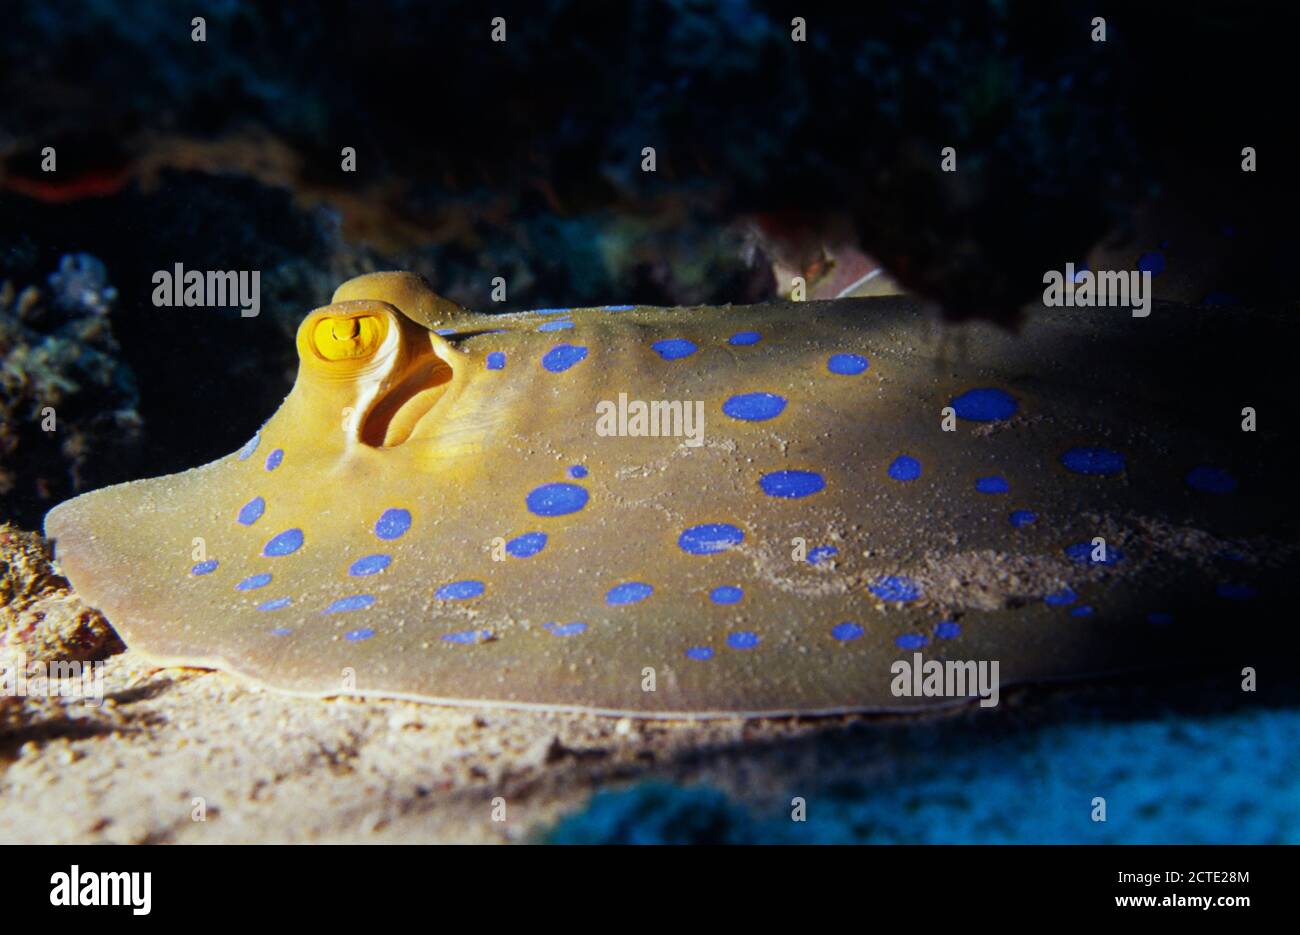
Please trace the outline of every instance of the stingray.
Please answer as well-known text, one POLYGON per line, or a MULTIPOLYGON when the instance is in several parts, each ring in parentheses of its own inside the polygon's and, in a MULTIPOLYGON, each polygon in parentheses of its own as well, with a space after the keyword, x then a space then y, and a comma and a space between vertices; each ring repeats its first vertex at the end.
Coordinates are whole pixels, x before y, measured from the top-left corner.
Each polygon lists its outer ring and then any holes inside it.
POLYGON ((973 325, 962 342, 948 341, 909 297, 681 309, 623 306, 477 315, 441 298, 412 273, 375 273, 346 282, 298 328, 298 378, 281 407, 239 451, 190 471, 103 488, 58 505, 45 520, 63 571, 86 600, 104 611, 129 646, 160 664, 222 668, 270 689, 311 696, 356 695, 638 716, 771 715, 926 709, 972 695, 921 691, 899 664, 998 662, 1001 683, 1036 682, 1223 655, 1222 626, 1265 589, 1270 556, 1288 554, 1272 535, 1295 519, 1291 507, 1270 504, 1256 449, 1242 448, 1235 396, 1217 409, 1169 343, 1172 332, 1106 309, 1042 309, 1019 336, 973 325))

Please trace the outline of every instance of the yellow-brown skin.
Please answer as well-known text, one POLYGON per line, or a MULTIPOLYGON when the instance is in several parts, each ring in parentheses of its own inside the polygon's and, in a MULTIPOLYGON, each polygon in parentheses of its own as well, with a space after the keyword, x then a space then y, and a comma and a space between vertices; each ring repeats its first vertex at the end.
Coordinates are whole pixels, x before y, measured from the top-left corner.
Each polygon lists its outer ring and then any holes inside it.
POLYGON ((915 303, 899 298, 711 309, 573 310, 566 331, 538 332, 554 315, 481 316, 457 308, 409 273, 380 273, 349 281, 298 329, 300 369, 293 391, 260 432, 255 450, 176 475, 115 486, 65 502, 46 518, 64 571, 134 647, 162 662, 224 667, 274 689, 313 695, 370 694, 469 704, 499 704, 659 716, 911 709, 952 700, 900 697, 891 690, 900 634, 925 634, 928 655, 1000 661, 1003 683, 1130 666, 1151 656, 1131 619, 1183 585, 1186 571, 1133 541, 1123 566, 1081 570, 1062 556, 1063 547, 1098 534, 1097 520, 1080 515, 1171 510, 1167 477, 1131 469, 1124 478, 1073 476, 1056 461, 1061 450, 1108 433, 1107 444, 1127 451, 1180 439, 1156 423, 1162 400, 1139 394, 1123 403, 1123 424, 1102 420, 1090 385, 1093 363, 1071 361, 1070 311, 1031 326, 1025 339, 980 330, 961 361, 951 360, 915 303), (622 393, 633 399, 704 401, 704 444, 691 448, 682 438, 598 436, 595 405, 622 393), (973 386, 1003 386, 1020 400, 1017 418, 1001 424, 959 422, 955 432, 941 431, 942 407, 973 386), (745 541, 716 555, 688 554, 677 541, 688 526, 726 522, 744 530, 745 541), (729 419, 720 408, 734 393, 775 392, 789 401, 781 414, 764 422, 729 419), (780 470, 816 470, 826 489, 799 499, 766 496, 758 478, 780 470), (586 506, 565 515, 537 516, 525 498, 552 482, 585 489, 586 506), (1068 583, 1097 608, 1097 621, 1084 627, 1040 598, 1068 583), (867 591, 878 576, 913 576, 927 596, 906 604, 885 602, 867 591), (587 358, 560 373, 539 363, 557 343, 585 346, 587 358), (378 538, 375 522, 389 508, 410 511, 411 529, 395 541, 378 538), (501 543, 532 531, 547 533, 545 549, 526 559, 501 553, 501 543), (609 605, 605 594, 620 582, 649 582, 655 592, 637 604, 609 605), (664 360, 650 345, 663 338, 690 338, 699 349, 684 359, 664 360), (871 367, 858 376, 830 373, 828 354, 864 354, 871 367), (262 554, 273 534, 301 528, 305 544, 289 555, 262 554), (885 473, 902 452, 921 460, 923 477, 902 484, 885 473), (466 579, 484 583, 484 594, 461 600, 438 599, 439 587, 466 579), (393 562, 375 575, 350 577, 350 564, 370 554, 389 554, 393 562), (995 498, 973 491, 975 477, 1005 476, 1013 494, 995 498), (837 547, 835 558, 812 566, 796 542, 837 547), (334 601, 362 592, 374 598, 369 607, 325 614, 334 601), (708 596, 717 585, 743 586, 743 601, 718 605, 708 596), (1027 378, 1047 355, 1058 360, 1055 385, 1027 378), (1040 515, 1033 527, 1012 528, 1007 512, 1026 506, 1040 515), (257 495, 265 499, 265 513, 248 526, 235 517, 257 495), (864 636, 846 643, 829 635, 844 620, 859 623, 864 636), (267 587, 241 592, 235 584, 261 572, 274 576, 267 587), (958 618, 959 638, 935 640, 936 623, 958 618), (742 329, 762 332, 759 344, 734 346, 727 339, 742 329), (728 634, 757 635, 753 649, 730 648, 728 634), (548 624, 586 623, 586 631, 562 637, 548 624), (190 571, 203 556, 220 562, 210 574, 190 571), (489 352, 505 352, 505 369, 486 369, 489 352), (282 595, 293 604, 270 612, 256 607, 282 595), (443 638, 469 630, 479 641, 455 644, 443 638), (708 661, 686 657, 690 646, 712 649, 708 661), (984 576, 957 582, 973 560, 984 576), (265 458, 278 448, 284 462, 268 471, 265 458))

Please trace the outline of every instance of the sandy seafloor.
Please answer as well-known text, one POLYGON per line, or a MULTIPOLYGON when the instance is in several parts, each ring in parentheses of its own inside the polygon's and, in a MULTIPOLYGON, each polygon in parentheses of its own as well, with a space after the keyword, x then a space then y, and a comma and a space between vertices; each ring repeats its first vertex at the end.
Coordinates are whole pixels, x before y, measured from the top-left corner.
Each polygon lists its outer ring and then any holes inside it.
POLYGON ((652 723, 601 717, 444 708, 401 701, 301 699, 250 689, 224 673, 191 669, 155 670, 129 650, 107 660, 105 705, 91 708, 78 699, 0 699, 0 841, 7 843, 437 842, 608 841, 929 842, 1300 842, 1300 719, 1293 700, 1266 694, 1221 710, 1233 687, 1202 677, 1116 682, 1005 693, 1001 707, 934 716, 652 723), (1107 798, 1107 822, 1091 820, 1095 795, 1107 798), (795 795, 806 801, 806 822, 789 818, 795 795), (194 820, 199 797, 207 820, 194 820))

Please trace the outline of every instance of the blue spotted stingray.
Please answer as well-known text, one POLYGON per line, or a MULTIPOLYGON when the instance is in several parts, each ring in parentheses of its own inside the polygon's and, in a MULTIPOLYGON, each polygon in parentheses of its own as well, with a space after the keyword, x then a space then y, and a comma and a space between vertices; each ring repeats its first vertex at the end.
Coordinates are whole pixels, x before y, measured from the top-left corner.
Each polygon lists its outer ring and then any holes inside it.
POLYGON ((239 452, 180 474, 108 487, 58 506, 46 520, 63 568, 86 599, 103 610, 132 648, 161 663, 219 667, 276 690, 316 696, 353 694, 641 716, 702 716, 914 710, 961 699, 899 695, 893 666, 914 658, 1000 661, 1003 681, 1034 681, 1128 667, 1183 651, 1169 636, 1189 604, 1249 601, 1253 588, 1214 563, 1226 543, 1187 519, 1238 494, 1234 466, 1166 417, 1165 399, 1139 394, 1099 408, 1095 365, 1075 348, 1077 309, 1045 313, 1020 337, 979 330, 959 360, 940 347, 916 303, 901 297, 717 309, 591 308, 489 316, 460 310, 411 274, 380 273, 349 281, 298 329, 299 377, 283 405, 239 452))

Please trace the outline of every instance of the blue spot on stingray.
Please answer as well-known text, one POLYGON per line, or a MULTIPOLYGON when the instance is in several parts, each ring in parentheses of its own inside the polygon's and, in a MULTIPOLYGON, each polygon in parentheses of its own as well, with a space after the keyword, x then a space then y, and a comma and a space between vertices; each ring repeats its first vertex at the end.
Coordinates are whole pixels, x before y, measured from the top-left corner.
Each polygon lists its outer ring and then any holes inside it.
POLYGON ((518 558, 532 557, 542 551, 548 540, 547 534, 543 532, 527 532, 511 540, 506 543, 506 551, 512 556, 518 558))
POLYGON ((1125 467, 1125 460, 1122 454, 1113 450, 1099 447, 1074 447, 1061 454, 1060 461, 1069 470, 1078 474, 1107 476, 1121 473, 1125 467))
POLYGON ((935 632, 935 637, 939 639, 954 639, 960 634, 961 628, 957 622, 949 620, 945 620, 936 625, 935 632))
POLYGON ((888 476, 893 480, 905 482, 914 480, 920 477, 922 472, 921 463, 916 458, 906 455, 898 455, 890 465, 887 471, 888 476))
POLYGON ((905 650, 918 650, 924 647, 928 643, 928 639, 925 635, 917 633, 906 633, 897 637, 895 642, 898 647, 905 650))
POLYGON ((533 310, 532 314, 547 316, 551 316, 566 315, 571 313, 573 309, 567 308, 545 308, 533 310))
POLYGON ((636 307, 633 305, 607 305, 601 307, 602 310, 610 312, 622 312, 631 310, 636 307))
POLYGON ((574 465, 568 468, 568 474, 571 478, 578 479, 584 478, 588 475, 588 471, 586 467, 582 465, 574 465))
POLYGON ((259 496, 245 504, 240 510, 237 519, 239 523, 248 526, 253 524, 263 515, 265 508, 265 502, 263 497, 259 496))
POLYGON ((722 409, 725 414, 734 419, 748 421, 764 421, 775 417, 783 411, 787 403, 786 399, 778 395, 765 392, 755 392, 732 396, 723 405, 722 409))
POLYGON ((484 594, 485 586, 483 582, 476 580, 463 580, 444 585, 435 591, 435 597, 440 600, 462 600, 474 598, 484 594))
POLYGON ((1223 469, 1209 466, 1197 466, 1187 473, 1185 480, 1188 486, 1198 491, 1213 494, 1226 494, 1234 492, 1237 488, 1237 481, 1229 472, 1223 469))
POLYGON ((857 623, 845 621, 836 625, 831 629, 831 634, 834 639, 845 642, 852 641, 861 638, 864 634, 864 628, 857 623))
POLYGON ((296 551, 303 545, 304 537, 301 529, 293 528, 279 533, 267 542, 263 550, 263 555, 269 557, 289 555, 296 551))
POLYGON ((758 343, 761 339, 761 333, 753 331, 741 331, 731 336, 728 340, 728 344, 735 346, 748 346, 758 343))
POLYGON ((440 640, 459 645, 471 645, 489 640, 493 634, 490 630, 472 630, 459 631, 443 635, 440 640))
POLYGON ((1094 613, 1094 609, 1088 605, 1080 605, 1080 606, 1072 608, 1070 612, 1071 616, 1078 617, 1090 616, 1094 613))
POLYGON ((838 554, 838 548, 834 546, 826 545, 814 547, 808 553, 807 560, 810 564, 817 565, 830 558, 838 554))
POLYGON ((255 452, 260 442, 260 430, 238 451, 237 455, 238 461, 245 461, 255 452))
POLYGON ((538 327, 537 331, 542 332, 552 332, 575 328, 574 322, 567 320, 557 320, 543 323, 538 327))
POLYGON ((1048 594, 1044 596, 1044 602, 1050 606, 1066 606, 1073 603, 1078 599, 1078 594, 1068 587, 1066 587, 1048 594))
POLYGON ((691 554, 702 555, 716 554, 727 550, 743 541, 744 533, 733 525, 722 523, 712 523, 694 526, 683 531, 679 536, 678 544, 681 549, 691 554))
POLYGON ((712 658, 714 654, 714 650, 706 646, 694 646, 685 650, 685 654, 688 658, 699 661, 706 661, 712 658))
MULTIPOLYGON (((281 609, 291 605, 293 598, 285 596, 267 601, 257 605, 257 610, 262 611, 271 611, 281 609)), ((273 630, 273 633, 278 632, 273 630)))
POLYGON ((270 453, 267 458, 265 464, 266 471, 272 471, 279 467, 283 460, 284 454, 282 449, 277 448, 270 453))
POLYGON ((354 629, 349 631, 344 634, 346 640, 355 642, 366 640, 374 636, 375 632, 371 627, 354 629))
POLYGON ((868 370, 869 362, 867 358, 858 354, 840 353, 830 356, 827 362, 827 369, 832 373, 840 375, 856 375, 868 370))
POLYGON ((218 561, 213 559, 209 559, 194 564, 190 570, 190 574, 196 576, 200 576, 208 574, 216 570, 218 566, 218 561))
POLYGON ((330 614, 365 609, 373 605, 376 599, 372 596, 367 594, 358 594, 338 599, 328 606, 323 613, 330 614))
POLYGON ((1141 254, 1137 264, 1139 272, 1150 272, 1153 276, 1161 274, 1165 268, 1165 259, 1162 253, 1154 251, 1152 251, 1141 254))
POLYGON ((268 573, 260 573, 247 577, 236 585, 237 590, 244 591, 254 590, 264 587, 270 583, 272 579, 272 575, 268 573))
POLYGON ((1172 613, 1158 611, 1149 613, 1146 618, 1149 623, 1156 625, 1167 625, 1173 623, 1174 617, 1172 613))
POLYGON ((1018 404, 1014 397, 999 388, 976 388, 952 399, 950 403, 959 419, 973 421, 995 421, 1009 418, 1017 412, 1018 404))
MULTIPOLYGON (((292 633, 291 629, 282 627, 272 628, 269 632, 273 635, 278 636, 286 636, 292 633)), ((258 609, 263 609, 264 605, 263 606, 258 609)))
POLYGON ((439 329, 434 329, 434 333, 440 336, 444 336, 456 333, 456 329, 452 328, 437 328, 439 329))
POLYGON ((410 512, 405 509, 392 508, 385 510, 375 524, 374 532, 377 537, 384 540, 393 540, 399 538, 409 530, 412 520, 410 512))
POLYGON ((1032 524, 1037 521, 1037 516, 1034 512, 1027 510, 1017 510, 1011 512, 1009 516, 1009 521, 1012 526, 1016 528, 1020 528, 1032 524))
POLYGON ((1009 484, 1002 476, 989 476, 976 479, 975 485, 976 491, 986 494, 1000 494, 1009 492, 1009 484))
POLYGON ((731 648, 739 650, 746 650, 754 648, 759 644, 760 640, 757 634, 751 631, 736 631, 729 634, 726 639, 727 643, 731 648))
POLYGON ((1248 584, 1233 582, 1225 582, 1218 585, 1216 592, 1218 596, 1225 599, 1241 601, 1251 600, 1258 596, 1258 589, 1248 584))
POLYGON ((1106 544, 1104 551, 1104 559, 1095 561, 1092 557, 1093 546, 1091 542, 1082 542, 1071 545, 1065 549, 1067 556, 1077 563, 1109 566, 1118 563, 1123 557, 1123 553, 1119 549, 1106 544))
POLYGON ((588 351, 587 347, 567 344, 561 344, 553 347, 542 357, 542 366, 550 372, 557 373, 565 371, 583 360, 587 357, 588 351))
POLYGON ((541 516, 556 516, 569 514, 581 510, 588 502, 588 493, 582 486, 566 483, 549 483, 540 486, 529 493, 526 498, 526 504, 531 513, 541 516))
POLYGON ((501 370, 505 369, 506 363, 506 356, 505 352, 495 351, 487 354, 486 361, 486 369, 491 370, 501 370))
POLYGON ((654 589, 650 584, 639 582, 623 582, 610 589, 606 596, 606 603, 610 605, 620 605, 636 603, 650 596, 654 589))
POLYGON ((759 481, 761 489, 769 496, 784 498, 801 498, 818 492, 824 489, 826 485, 822 476, 814 472, 798 470, 784 470, 764 475, 759 481))
POLYGON ((587 624, 582 622, 574 622, 569 624, 549 623, 545 624, 544 628, 548 630, 555 636, 564 637, 581 634, 587 630, 587 624))
POLYGON ((732 604, 737 603, 743 599, 743 589, 738 586, 720 586, 710 591, 710 599, 714 602, 720 604, 732 604))
POLYGON ((349 570, 349 576, 367 576, 379 573, 386 569, 392 562, 391 556, 384 554, 372 554, 359 559, 352 564, 349 570))
POLYGON ((921 596, 922 592, 919 584, 907 576, 898 575, 896 576, 883 576, 876 579, 869 587, 869 591, 881 599, 890 601, 907 602, 918 600, 921 596))
POLYGON ((690 340, 674 338, 662 340, 652 343, 651 348, 665 360, 674 360, 687 357, 695 353, 697 349, 696 344, 690 340))

